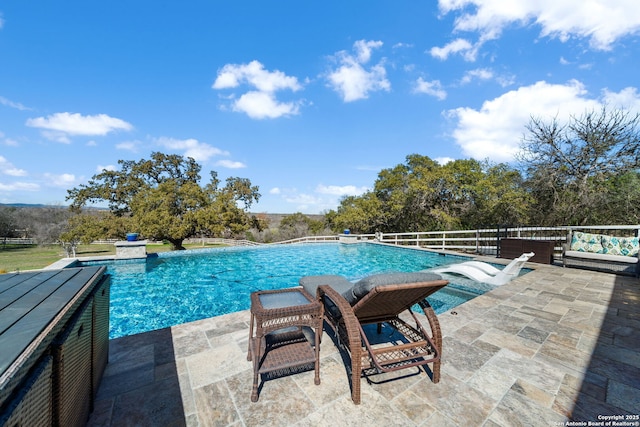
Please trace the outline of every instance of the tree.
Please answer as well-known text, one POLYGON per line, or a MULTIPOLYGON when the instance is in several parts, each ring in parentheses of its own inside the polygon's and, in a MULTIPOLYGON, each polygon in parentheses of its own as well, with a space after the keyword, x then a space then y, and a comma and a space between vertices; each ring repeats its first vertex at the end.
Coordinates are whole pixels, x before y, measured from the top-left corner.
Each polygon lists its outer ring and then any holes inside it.
POLYGON ((336 211, 330 210, 325 216, 326 221, 333 232, 339 232, 348 229, 355 233, 363 234, 372 233, 379 231, 389 231, 385 226, 385 215, 382 209, 383 204, 373 192, 367 192, 360 196, 345 196, 341 201, 336 211))
POLYGON ((64 243, 78 243, 89 244, 95 240, 120 238, 126 234, 132 228, 131 223, 131 218, 128 216, 117 216, 108 211, 96 210, 86 210, 81 213, 73 216, 69 218, 66 229, 60 236, 60 240, 64 243))
POLYGON ((0 240, 1 238, 4 246, 7 238, 13 237, 16 229, 15 214, 16 209, 12 207, 0 207, 0 240))
POLYGON ((31 237, 38 245, 54 244, 58 243, 61 233, 64 231, 68 221, 72 214, 65 207, 61 206, 25 207, 19 209, 19 213, 15 215, 16 228, 26 237, 31 237))
POLYGON ((315 235, 324 230, 324 223, 321 221, 315 220, 299 212, 286 216, 280 221, 279 228, 279 232, 280 236, 283 240, 287 240, 311 235, 315 235))
POLYGON ((405 231, 423 231, 471 228, 498 223, 523 223, 526 219, 530 198, 521 186, 522 178, 519 172, 504 164, 495 165, 470 159, 452 161, 443 166, 426 156, 414 154, 407 157, 406 163, 381 171, 372 191, 359 197, 351 196, 343 199, 336 212, 330 212, 327 217, 333 229, 348 228, 361 233, 405 231))
POLYGON ((610 110, 605 106, 599 111, 589 111, 578 117, 572 116, 567 124, 559 124, 557 117, 548 122, 540 118, 532 117, 527 127, 528 132, 523 139, 522 150, 519 159, 526 176, 526 185, 536 202, 531 213, 532 220, 541 225, 583 225, 589 223, 611 223, 618 219, 621 210, 619 205, 611 204, 613 200, 627 200, 628 209, 624 213, 626 223, 638 222, 640 215, 640 207, 637 203, 629 205, 629 201, 637 200, 637 189, 630 184, 637 182, 640 165, 640 115, 621 110, 610 110), (614 182, 622 185, 614 187, 614 182))
POLYGON ((113 216, 130 218, 131 231, 135 231, 147 238, 170 241, 174 249, 184 249, 182 243, 187 238, 201 234, 210 235, 232 235, 248 229, 250 221, 246 211, 260 196, 257 186, 252 186, 249 180, 240 178, 228 178, 225 187, 220 188, 216 172, 211 172, 211 180, 204 188, 199 184, 201 166, 192 158, 153 152, 150 160, 130 161, 119 160, 120 171, 105 171, 92 177, 88 184, 69 190, 67 200, 72 200, 71 209, 78 212, 88 203, 106 201, 113 216))

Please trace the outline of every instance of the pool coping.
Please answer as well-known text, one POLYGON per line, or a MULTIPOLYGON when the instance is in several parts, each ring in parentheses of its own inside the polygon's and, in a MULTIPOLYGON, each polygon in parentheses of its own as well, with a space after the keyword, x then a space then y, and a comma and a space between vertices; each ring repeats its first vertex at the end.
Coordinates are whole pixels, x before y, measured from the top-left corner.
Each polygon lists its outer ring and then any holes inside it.
MULTIPOLYGON (((144 257, 136 257, 132 258, 126 257, 119 257, 115 254, 104 255, 100 256, 72 257, 65 257, 43 268, 43 270, 50 270, 67 268, 76 266, 81 262, 108 261, 146 260, 150 258, 157 257, 157 253, 148 254, 144 257)), ((401 246, 387 243, 370 241, 362 241, 357 244, 368 244, 423 251, 433 253, 461 257, 468 257, 470 260, 478 258, 488 257, 490 256, 484 255, 461 253, 449 250, 437 250, 413 246, 401 246)), ((295 244, 296 245, 340 244, 339 242, 307 242, 295 244)), ((501 257, 490 260, 483 259, 488 262, 499 264, 503 264, 501 257)), ((196 252, 202 249, 190 249, 189 252, 196 252)), ((251 249, 256 248, 255 246, 247 246, 243 248, 251 249)), ((210 250, 224 249, 222 248, 204 248, 210 250)), ((261 248, 268 247, 268 245, 260 247, 261 248)), ((239 247, 233 246, 234 250, 239 247)), ((272 245, 275 247, 283 245, 272 245)), ((176 251, 181 253, 186 251, 176 251)), ((508 262, 509 260, 503 260, 508 262)))

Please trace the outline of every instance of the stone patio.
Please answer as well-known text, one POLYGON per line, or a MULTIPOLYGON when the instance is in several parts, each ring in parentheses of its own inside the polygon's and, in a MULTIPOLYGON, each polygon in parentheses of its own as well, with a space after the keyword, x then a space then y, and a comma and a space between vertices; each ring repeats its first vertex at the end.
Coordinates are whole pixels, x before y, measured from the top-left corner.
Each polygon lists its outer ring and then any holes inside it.
POLYGON ((264 381, 258 403, 251 403, 252 366, 246 359, 249 313, 245 311, 110 341, 110 358, 88 426, 252 426, 263 425, 286 426, 390 425, 407 426, 530 426, 564 425, 567 420, 601 421, 600 416, 639 415, 640 410, 640 280, 635 278, 553 266, 530 264, 536 270, 439 316, 444 338, 441 383, 433 384, 426 373, 417 369, 402 373, 400 378, 377 376, 362 379, 362 405, 353 405, 343 358, 328 335, 324 334, 321 349, 321 385, 314 386, 312 371, 264 381))

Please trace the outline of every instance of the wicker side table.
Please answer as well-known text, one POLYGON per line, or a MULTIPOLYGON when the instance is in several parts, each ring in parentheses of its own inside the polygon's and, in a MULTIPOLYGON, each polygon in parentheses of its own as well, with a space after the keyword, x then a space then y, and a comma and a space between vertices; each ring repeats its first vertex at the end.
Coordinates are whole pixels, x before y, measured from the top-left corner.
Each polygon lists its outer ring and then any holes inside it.
POLYGON ((320 384, 319 363, 320 336, 322 332, 323 312, 323 305, 301 288, 261 291, 251 293, 251 317, 249 343, 247 360, 253 360, 253 385, 251 397, 252 402, 256 402, 258 398, 258 375, 274 372, 279 372, 285 374, 294 373, 294 369, 308 365, 314 364, 315 372, 314 384, 320 384), (313 344, 304 333, 303 327, 312 328, 314 333, 313 344))

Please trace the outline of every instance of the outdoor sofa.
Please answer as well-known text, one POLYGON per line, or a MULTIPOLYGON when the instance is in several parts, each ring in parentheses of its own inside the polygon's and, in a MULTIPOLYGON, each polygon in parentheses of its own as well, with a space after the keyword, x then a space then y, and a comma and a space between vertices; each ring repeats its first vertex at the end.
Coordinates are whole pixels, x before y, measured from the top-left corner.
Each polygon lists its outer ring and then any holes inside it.
POLYGON ((640 278, 639 241, 638 237, 622 237, 603 234, 588 233, 580 231, 571 231, 567 237, 567 242, 563 246, 562 262, 564 267, 579 267, 633 275, 640 278))

